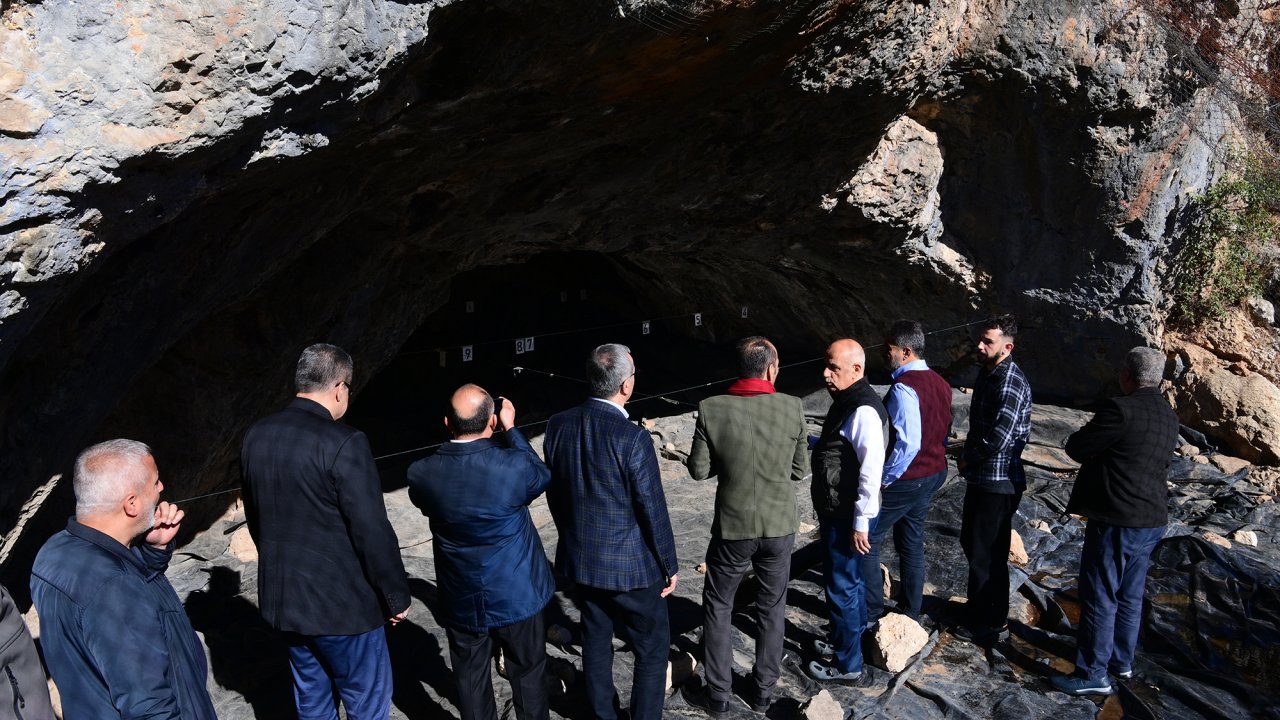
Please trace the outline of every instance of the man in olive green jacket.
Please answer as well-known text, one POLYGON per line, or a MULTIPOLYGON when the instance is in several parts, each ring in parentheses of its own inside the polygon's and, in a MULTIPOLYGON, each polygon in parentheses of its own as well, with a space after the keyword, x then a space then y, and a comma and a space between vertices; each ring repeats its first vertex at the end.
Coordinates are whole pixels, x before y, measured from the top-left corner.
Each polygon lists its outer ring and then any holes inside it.
POLYGON ((704 615, 703 650, 707 693, 686 695, 686 699, 717 717, 727 712, 731 692, 732 640, 731 617, 736 589, 748 568, 754 566, 759 587, 756 600, 759 632, 753 676, 756 694, 747 701, 757 711, 764 712, 772 701, 782 654, 786 589, 795 534, 798 524, 794 483, 808 477, 810 465, 802 400, 774 391, 780 364, 775 346, 763 337, 748 337, 737 344, 740 378, 724 394, 706 399, 700 405, 688 467, 693 478, 700 480, 715 476, 718 482, 703 596, 704 615))

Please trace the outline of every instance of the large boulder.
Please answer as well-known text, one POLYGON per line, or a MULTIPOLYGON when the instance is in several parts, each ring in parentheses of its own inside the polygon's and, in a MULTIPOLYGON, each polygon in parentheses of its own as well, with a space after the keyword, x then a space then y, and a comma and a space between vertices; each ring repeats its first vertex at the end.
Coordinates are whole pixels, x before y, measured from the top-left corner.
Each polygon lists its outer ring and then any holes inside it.
POLYGON ((1190 367, 1177 384, 1173 393, 1178 414, 1184 423, 1203 429, 1209 436, 1225 445, 1234 454, 1251 462, 1272 465, 1280 464, 1280 388, 1261 374, 1250 370, 1237 361, 1229 364, 1206 350, 1188 345, 1180 349, 1190 367))

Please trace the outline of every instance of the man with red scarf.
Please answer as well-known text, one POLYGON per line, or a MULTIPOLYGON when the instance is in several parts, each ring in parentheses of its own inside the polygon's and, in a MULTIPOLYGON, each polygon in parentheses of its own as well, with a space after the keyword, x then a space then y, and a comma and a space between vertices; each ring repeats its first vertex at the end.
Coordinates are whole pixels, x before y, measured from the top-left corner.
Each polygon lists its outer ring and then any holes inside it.
POLYGON ((754 696, 746 700, 758 713, 768 709, 778 679, 783 645, 785 596, 798 521, 794 486, 809 475, 809 452, 801 399, 774 391, 779 369, 778 351, 768 339, 756 336, 742 339, 736 346, 740 377, 725 394, 706 399, 700 405, 688 466, 693 479, 702 480, 714 476, 718 480, 703 596, 704 620, 703 643, 706 693, 685 695, 687 700, 717 717, 728 711, 732 674, 732 636, 731 617, 737 588, 747 570, 754 566, 758 588, 756 600, 759 634, 753 671, 754 696))

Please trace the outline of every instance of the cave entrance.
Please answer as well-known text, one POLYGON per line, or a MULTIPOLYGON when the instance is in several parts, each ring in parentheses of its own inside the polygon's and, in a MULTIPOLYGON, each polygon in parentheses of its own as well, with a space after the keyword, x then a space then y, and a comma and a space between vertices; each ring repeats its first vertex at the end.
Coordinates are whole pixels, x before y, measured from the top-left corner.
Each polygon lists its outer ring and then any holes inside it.
MULTIPOLYGON (((620 342, 632 348, 638 371, 637 398, 627 406, 634 419, 691 412, 703 397, 722 392, 737 371, 730 351, 738 335, 717 337, 710 323, 696 325, 692 313, 675 312, 644 283, 645 274, 615 256, 587 252, 556 252, 537 255, 520 264, 480 267, 452 277, 448 299, 419 326, 397 355, 372 378, 362 379, 357 368, 355 401, 345 421, 367 433, 387 488, 403 485, 406 467, 449 438, 441 422, 452 391, 468 381, 511 399, 517 407, 517 422, 531 438, 540 435, 548 416, 582 402, 587 396, 583 364, 589 351, 603 342, 620 342)), ((782 390, 803 394, 820 386, 820 364, 812 363, 782 376, 782 390)))

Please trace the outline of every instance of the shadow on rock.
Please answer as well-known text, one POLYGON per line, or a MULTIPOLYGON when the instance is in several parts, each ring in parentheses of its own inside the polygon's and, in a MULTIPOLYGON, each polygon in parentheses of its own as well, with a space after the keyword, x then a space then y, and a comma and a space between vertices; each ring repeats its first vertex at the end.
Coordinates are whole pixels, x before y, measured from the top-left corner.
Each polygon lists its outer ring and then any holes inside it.
POLYGON ((213 691, 215 703, 223 720, 234 720, 242 716, 224 714, 228 709, 221 695, 242 695, 252 709, 252 718, 289 717, 294 711, 291 675, 289 669, 287 648, 278 634, 262 619, 257 607, 240 594, 240 572, 229 567, 215 566, 209 568, 210 581, 205 589, 192 592, 184 605, 194 628, 202 633, 210 653, 212 674, 218 688, 213 691))
POLYGON ((453 676, 444 659, 447 648, 442 647, 439 640, 423 626, 434 623, 437 594, 435 586, 421 578, 409 578, 411 594, 426 606, 430 618, 415 619, 411 614, 409 619, 387 630, 387 638, 393 673, 393 704, 407 718, 414 720, 454 716, 455 711, 442 705, 425 687, 430 686, 437 696, 447 699, 456 706, 457 699, 453 676))

